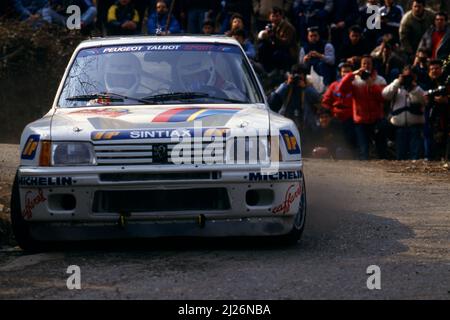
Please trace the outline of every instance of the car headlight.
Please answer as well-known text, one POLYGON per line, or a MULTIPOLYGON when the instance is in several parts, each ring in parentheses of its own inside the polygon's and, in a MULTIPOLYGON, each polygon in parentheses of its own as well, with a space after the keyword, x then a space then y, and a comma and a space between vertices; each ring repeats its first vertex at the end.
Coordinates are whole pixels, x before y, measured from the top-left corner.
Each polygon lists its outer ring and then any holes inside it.
POLYGON ((52 142, 52 151, 51 166, 60 166, 83 165, 95 165, 96 161, 94 152, 92 144, 88 142, 52 142))

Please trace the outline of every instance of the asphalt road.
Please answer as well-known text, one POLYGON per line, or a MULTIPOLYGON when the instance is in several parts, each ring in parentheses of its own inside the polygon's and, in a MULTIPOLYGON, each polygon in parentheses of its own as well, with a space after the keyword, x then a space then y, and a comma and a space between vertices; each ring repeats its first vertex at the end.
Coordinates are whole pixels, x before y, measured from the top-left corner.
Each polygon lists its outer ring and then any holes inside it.
MULTIPOLYGON (((0 250, 0 299, 216 299, 450 299, 450 174, 439 166, 407 163, 316 160, 307 159, 305 163, 308 198, 308 213, 306 229, 301 242, 297 246, 283 247, 252 241, 209 241, 163 240, 95 243, 66 247, 53 252, 27 255, 15 246, 3 246, 0 250), (69 290, 66 285, 67 267, 75 264, 81 269, 81 290, 69 290), (381 289, 368 290, 366 269, 372 265, 378 265, 381 271, 381 289)), ((0 207, 4 218, 8 210, 7 197, 17 158, 17 145, 0 145, 0 207)))

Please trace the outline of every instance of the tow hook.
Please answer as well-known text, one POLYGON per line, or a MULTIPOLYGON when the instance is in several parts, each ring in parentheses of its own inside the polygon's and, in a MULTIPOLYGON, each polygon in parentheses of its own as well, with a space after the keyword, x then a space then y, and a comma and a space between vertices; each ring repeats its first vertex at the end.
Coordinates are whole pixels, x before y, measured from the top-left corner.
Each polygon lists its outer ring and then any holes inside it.
POLYGON ((124 229, 127 224, 127 218, 130 217, 130 213, 120 213, 119 220, 118 219, 118 224, 120 228, 124 229))
POLYGON ((200 214, 197 218, 197 221, 200 227, 200 228, 204 228, 205 226, 206 218, 204 214, 200 214))

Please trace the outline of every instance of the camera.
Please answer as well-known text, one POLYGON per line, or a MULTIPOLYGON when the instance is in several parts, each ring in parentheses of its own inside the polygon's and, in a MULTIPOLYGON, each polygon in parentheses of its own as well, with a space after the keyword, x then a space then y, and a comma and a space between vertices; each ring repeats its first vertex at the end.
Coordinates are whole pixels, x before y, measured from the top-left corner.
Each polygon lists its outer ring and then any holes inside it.
POLYGON ((447 88, 450 84, 450 75, 448 75, 443 85, 439 85, 437 88, 431 89, 426 91, 425 95, 430 97, 443 96, 447 95, 448 94, 448 90, 447 88))
POLYGON ((425 95, 429 96, 430 97, 442 96, 447 94, 447 90, 446 86, 442 85, 441 85, 437 87, 437 88, 426 91, 425 95))
POLYGON ((420 57, 419 56, 418 61, 423 64, 427 63, 428 59, 427 57, 420 57))
POLYGON ((300 80, 300 75, 296 73, 294 74, 293 75, 293 79, 292 83, 294 86, 298 85, 298 84, 300 80))
POLYGON ((403 86, 404 88, 409 91, 412 87, 413 81, 414 80, 412 76, 410 75, 406 75, 408 76, 403 76, 403 82, 402 80, 403 86))
POLYGON ((270 34, 273 30, 273 26, 272 23, 268 23, 265 28, 270 34))
POLYGON ((362 80, 366 80, 370 78, 369 77, 371 76, 371 73, 369 71, 365 70, 364 70, 360 76, 362 80))

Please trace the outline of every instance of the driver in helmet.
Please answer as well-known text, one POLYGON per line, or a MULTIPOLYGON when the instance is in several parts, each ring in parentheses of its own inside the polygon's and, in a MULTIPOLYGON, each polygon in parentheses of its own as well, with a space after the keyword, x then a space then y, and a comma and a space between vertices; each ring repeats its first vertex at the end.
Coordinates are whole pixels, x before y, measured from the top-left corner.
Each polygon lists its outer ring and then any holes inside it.
POLYGON ((177 68, 180 82, 182 89, 189 92, 203 92, 215 97, 235 99, 243 101, 247 99, 244 94, 231 82, 227 80, 219 71, 219 67, 226 68, 228 66, 221 64, 215 64, 210 54, 199 54, 196 52, 187 52, 179 57, 177 68))
POLYGON ((133 53, 115 53, 110 56, 106 62, 104 76, 104 81, 107 93, 113 93, 131 97, 135 97, 140 84, 142 68, 139 60, 133 53))

